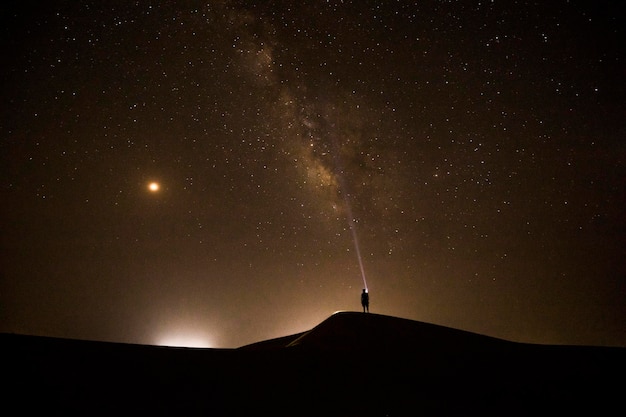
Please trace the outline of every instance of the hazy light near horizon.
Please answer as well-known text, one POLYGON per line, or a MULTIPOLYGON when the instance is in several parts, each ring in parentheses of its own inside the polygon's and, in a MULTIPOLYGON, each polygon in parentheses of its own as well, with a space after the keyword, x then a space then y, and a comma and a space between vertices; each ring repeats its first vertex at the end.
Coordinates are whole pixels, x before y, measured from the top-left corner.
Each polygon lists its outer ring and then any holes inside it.
POLYGON ((183 331, 175 332, 164 334, 157 338, 156 345, 162 346, 173 347, 202 348, 209 348, 213 347, 213 344, 206 335, 189 331, 190 332, 183 331))

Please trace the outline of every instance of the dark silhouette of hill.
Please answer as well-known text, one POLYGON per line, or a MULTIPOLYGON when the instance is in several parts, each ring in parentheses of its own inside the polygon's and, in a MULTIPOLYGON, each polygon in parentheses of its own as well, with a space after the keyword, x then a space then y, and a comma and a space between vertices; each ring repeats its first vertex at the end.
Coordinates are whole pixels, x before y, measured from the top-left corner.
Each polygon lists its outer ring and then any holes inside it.
POLYGON ((510 342, 469 332, 411 320, 375 314, 367 314, 352 312, 337 312, 310 331, 298 334, 244 346, 243 349, 249 349, 289 347, 299 347, 309 349, 332 350, 364 350, 381 351, 388 350, 392 351, 405 350, 443 349, 452 348, 456 350, 465 349, 479 349, 494 348, 510 342))
POLYGON ((623 414, 626 408, 622 398, 625 386, 626 348, 532 345, 511 342, 435 325, 380 315, 359 313, 337 313, 307 332, 252 344, 236 349, 190 349, 118 344, 4 334, 0 335, 3 386, 2 403, 6 415, 93 415, 220 416, 266 415, 279 416, 350 416, 563 415, 586 412, 595 414, 623 414))

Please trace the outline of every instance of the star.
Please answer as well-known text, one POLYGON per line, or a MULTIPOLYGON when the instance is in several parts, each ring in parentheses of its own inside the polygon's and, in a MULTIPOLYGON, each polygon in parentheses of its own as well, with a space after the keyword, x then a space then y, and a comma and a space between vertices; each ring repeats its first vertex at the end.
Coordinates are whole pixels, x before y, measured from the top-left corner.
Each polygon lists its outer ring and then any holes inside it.
POLYGON ((149 191, 155 193, 159 191, 160 189, 160 184, 157 182, 150 182, 148 185, 148 187, 149 191))

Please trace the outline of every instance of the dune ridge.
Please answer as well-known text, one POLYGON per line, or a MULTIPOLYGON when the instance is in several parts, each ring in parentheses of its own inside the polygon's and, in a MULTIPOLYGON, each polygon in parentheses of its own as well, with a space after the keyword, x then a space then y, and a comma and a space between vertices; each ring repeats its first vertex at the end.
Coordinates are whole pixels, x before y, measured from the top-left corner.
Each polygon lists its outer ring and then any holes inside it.
POLYGON ((12 415, 109 415, 113 414, 219 416, 267 415, 292 416, 477 415, 563 415, 585 411, 596 414, 625 412, 625 406, 621 398, 625 388, 626 348, 535 345, 512 342, 427 323, 374 314, 343 312, 333 315, 310 330, 233 349, 195 349, 171 348, 0 334, 4 386, 2 405, 12 415))

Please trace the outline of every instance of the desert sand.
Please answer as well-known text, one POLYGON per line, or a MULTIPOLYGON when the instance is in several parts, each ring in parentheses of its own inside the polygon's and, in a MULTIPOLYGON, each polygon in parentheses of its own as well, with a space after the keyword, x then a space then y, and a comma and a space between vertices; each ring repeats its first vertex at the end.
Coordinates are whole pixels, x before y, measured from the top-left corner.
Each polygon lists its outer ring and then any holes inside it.
POLYGON ((623 377, 626 371, 626 348, 610 347, 537 345, 512 342, 426 323, 375 314, 344 312, 333 315, 311 330, 234 349, 190 349, 82 341, 0 333, 2 351, 3 407, 7 415, 66 415, 217 416, 476 416, 569 415, 582 413, 624 415, 626 407, 623 397, 626 387, 623 377))

